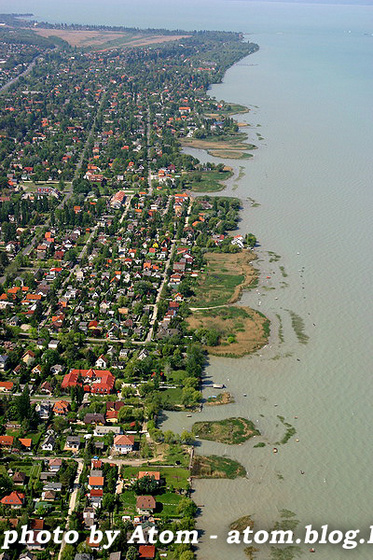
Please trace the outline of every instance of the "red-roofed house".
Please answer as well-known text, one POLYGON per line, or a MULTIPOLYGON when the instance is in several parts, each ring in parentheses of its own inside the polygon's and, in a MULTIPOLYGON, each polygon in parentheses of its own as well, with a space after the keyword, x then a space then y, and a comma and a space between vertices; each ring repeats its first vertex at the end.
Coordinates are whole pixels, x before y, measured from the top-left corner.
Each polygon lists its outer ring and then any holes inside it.
POLYGON ((104 477, 100 476, 91 476, 90 475, 88 484, 90 489, 103 489, 104 485, 104 477))
POLYGON ((13 382, 9 381, 3 381, 5 382, 0 382, 0 392, 11 392, 13 388, 14 384, 13 382))
POLYGON ((68 402, 63 400, 60 400, 55 403, 53 407, 53 412, 57 415, 64 416, 68 411, 70 406, 68 402))
POLYGON ((138 474, 138 479, 141 479, 145 477, 153 477, 155 481, 160 482, 160 472, 158 471, 139 471, 138 474))
POLYGON ((139 558, 142 559, 154 559, 155 557, 155 546, 153 545, 140 545, 139 550, 139 558))
POLYGON ((6 436, 0 436, 0 447, 3 448, 11 448, 13 444, 14 438, 13 436, 8 436, 4 435, 6 436))
POLYGON ((128 436, 124 434, 125 435, 119 435, 114 438, 114 447, 115 451, 121 454, 126 454, 132 451, 134 446, 134 436, 128 436))
POLYGON ((1 500, 1 504, 9 506, 15 508, 21 508, 25 501, 25 496, 23 493, 19 493, 19 492, 14 491, 9 494, 10 495, 4 496, 1 500))
POLYGON ((96 394, 110 394, 113 390, 115 382, 115 378, 109 370, 96 370, 92 369, 86 370, 76 369, 72 369, 64 378, 61 385, 61 389, 67 389, 79 385, 84 387, 84 391, 96 394))

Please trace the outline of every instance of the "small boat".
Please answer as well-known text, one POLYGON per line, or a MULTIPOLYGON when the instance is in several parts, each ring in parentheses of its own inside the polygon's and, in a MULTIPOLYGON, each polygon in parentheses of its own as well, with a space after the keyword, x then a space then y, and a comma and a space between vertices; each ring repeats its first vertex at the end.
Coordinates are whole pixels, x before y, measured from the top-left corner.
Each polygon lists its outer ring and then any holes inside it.
POLYGON ((247 397, 247 394, 243 394, 244 397, 247 397))
POLYGON ((187 414, 187 417, 192 417, 192 414, 187 414))
POLYGON ((221 389, 225 388, 225 385, 223 384, 213 383, 212 387, 217 389, 221 389))
POLYGON ((273 449, 273 453, 276 453, 274 454, 278 453, 278 449, 276 447, 274 448, 273 449))

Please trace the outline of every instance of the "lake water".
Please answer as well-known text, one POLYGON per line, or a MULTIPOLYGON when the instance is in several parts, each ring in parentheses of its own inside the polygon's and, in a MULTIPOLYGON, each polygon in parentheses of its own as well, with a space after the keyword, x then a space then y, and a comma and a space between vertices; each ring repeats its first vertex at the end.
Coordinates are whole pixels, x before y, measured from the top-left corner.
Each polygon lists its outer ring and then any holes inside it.
MULTIPOLYGON (((199 452, 224 454, 240 461, 248 470, 248 478, 234 481, 196 481, 194 499, 204 506, 197 526, 206 532, 198 554, 199 560, 238 560, 244 558, 242 547, 224 545, 223 537, 230 522, 243 514, 252 514, 257 528, 271 528, 283 509, 294 511, 301 526, 329 524, 330 528, 367 530, 373 519, 373 508, 371 503, 373 396, 371 343, 372 323, 372 301, 373 113, 373 6, 312 5, 223 0, 144 2, 106 1, 104 15, 100 3, 84 0, 56 5, 48 1, 15 0, 11 3, 0 0, 0 11, 33 11, 40 19, 175 28, 198 28, 242 30, 260 45, 260 51, 229 69, 222 84, 212 86, 211 96, 250 106, 250 114, 238 117, 252 125, 247 131, 259 147, 252 161, 230 162, 237 169, 242 164, 245 174, 239 182, 232 180, 226 192, 243 200, 241 232, 253 231, 259 239, 260 288, 244 294, 242 303, 259 309, 272 319, 272 335, 268 346, 256 355, 238 360, 212 358, 205 374, 216 382, 225 383, 236 399, 233 405, 206 408, 189 419, 185 414, 170 414, 162 427, 177 430, 190 427, 196 419, 219 419, 229 416, 245 416, 255 421, 268 445, 264 448, 254 448, 255 440, 237 447, 203 442, 199 452), (278 416, 296 428, 297 434, 274 455, 273 444, 284 436, 285 429, 278 416), (308 344, 300 344, 292 325, 294 314, 303 319, 308 344), (275 263, 269 254, 270 250, 281 256, 275 263), (218 541, 210 541, 209 534, 218 534, 218 541), (281 323, 284 338, 278 337, 281 323)), ((368 545, 352 550, 316 545, 317 558, 337 560, 348 557, 367 560, 373 556, 368 545)), ((269 558, 269 550, 261 546, 257 558, 269 558)), ((214 160, 204 153, 193 151, 205 160, 214 160)), ((304 557, 311 556, 306 546, 304 557)))

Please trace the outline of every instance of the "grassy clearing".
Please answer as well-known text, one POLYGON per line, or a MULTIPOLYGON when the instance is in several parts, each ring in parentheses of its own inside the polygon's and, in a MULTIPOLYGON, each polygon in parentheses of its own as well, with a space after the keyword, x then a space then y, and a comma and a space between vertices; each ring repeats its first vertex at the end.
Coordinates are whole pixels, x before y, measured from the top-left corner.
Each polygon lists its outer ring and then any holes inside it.
POLYGON ((157 507, 156 515, 160 517, 175 518, 182 517, 182 515, 177 511, 179 502, 184 498, 178 494, 169 492, 164 494, 156 495, 157 507))
POLYGON ((207 263, 204 273, 199 277, 195 290, 195 295, 191 301, 191 308, 202 308, 223 305, 236 302, 239 298, 243 289, 251 286, 257 278, 257 272, 249 262, 255 258, 255 255, 247 249, 239 253, 234 253, 230 254, 213 252, 205 254, 205 259, 207 263))
POLYGON ((194 458, 191 473, 195 478, 224 478, 233 479, 246 476, 246 470, 240 463, 231 459, 214 455, 210 456, 200 456, 196 455, 194 458))
POLYGON ((48 29, 38 28, 34 30, 39 36, 48 37, 57 37, 65 41, 73 47, 84 48, 111 48, 123 46, 143 46, 178 40, 189 35, 161 35, 143 34, 139 32, 133 32, 129 31, 119 32, 99 30, 83 30, 61 29, 48 29))
POLYGON ((188 486, 189 470, 181 467, 171 467, 165 468, 161 466, 155 465, 157 466, 152 465, 150 466, 145 463, 140 467, 124 467, 124 475, 127 480, 129 480, 133 478, 137 478, 137 472, 146 470, 147 472, 158 471, 161 473, 161 477, 165 480, 167 486, 172 486, 175 488, 186 489, 188 486))
POLYGON ((160 396, 163 409, 168 410, 173 410, 176 408, 182 408, 182 405, 180 404, 182 395, 182 389, 179 387, 173 388, 163 390, 159 392, 159 396, 160 396))
POLYGON ((293 329, 297 337, 298 341, 302 344, 307 344, 309 340, 309 336, 305 334, 304 330, 305 326, 303 319, 298 315, 294 312, 290 310, 286 310, 288 311, 291 318, 291 321, 293 329))
POLYGON ((217 112, 209 113, 205 113, 205 117, 210 118, 214 118, 216 119, 222 116, 235 115, 233 114, 245 113, 249 112, 249 108, 245 106, 239 104, 233 103, 227 103, 217 112))
POLYGON ((192 430, 195 435, 202 439, 233 445, 242 443, 255 436, 260 434, 259 430, 256 429, 254 424, 249 420, 240 417, 236 418, 230 418, 219 421, 196 422, 193 426, 192 430))
POLYGON ((189 327, 196 329, 204 328, 215 331, 219 334, 219 344, 216 346, 206 346, 209 353, 214 355, 234 357, 239 357, 254 352, 260 348, 267 342, 268 338, 269 321, 258 312, 247 307, 229 306, 218 308, 194 312, 187 320, 189 327))
POLYGON ((233 135, 215 136, 206 139, 186 138, 182 138, 181 141, 182 145, 186 147, 191 147, 205 150, 211 155, 222 158, 240 159, 253 157, 248 151, 257 149, 256 145, 246 143, 247 137, 246 133, 238 133, 233 135))
POLYGON ((222 393, 221 393, 217 396, 212 396, 207 398, 205 404, 208 405, 212 406, 217 405, 222 405, 229 404, 234 402, 234 399, 232 395, 228 392, 224 392, 222 393))
POLYGON ((208 346, 207 349, 211 354, 230 357, 238 357, 248 354, 257 350, 267 342, 269 336, 270 326, 268 319, 259 312, 246 307, 228 306, 238 300, 243 290, 254 287, 258 281, 257 270, 249 263, 256 257, 248 249, 238 253, 229 254, 217 253, 206 253, 205 258, 207 262, 204 273, 200 275, 195 288, 195 294, 191 301, 191 308, 194 312, 187 320, 189 327, 193 329, 205 328, 217 332, 219 336, 219 344, 215 346, 208 346))
POLYGON ((233 175, 233 171, 230 169, 226 169, 221 172, 213 170, 211 171, 198 172, 198 171, 187 173, 187 179, 186 188, 190 189, 195 192, 218 192, 224 189, 227 186, 223 183, 227 180, 233 175))

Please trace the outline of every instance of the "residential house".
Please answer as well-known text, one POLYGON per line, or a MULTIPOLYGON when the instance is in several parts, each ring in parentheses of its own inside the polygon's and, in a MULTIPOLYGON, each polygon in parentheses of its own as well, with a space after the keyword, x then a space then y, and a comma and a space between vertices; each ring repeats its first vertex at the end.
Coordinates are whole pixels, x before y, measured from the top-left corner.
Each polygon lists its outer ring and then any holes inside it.
POLYGON ((153 513, 156 508, 156 502, 154 497, 150 495, 147 495, 143 496, 138 496, 136 502, 136 509, 139 514, 144 515, 151 513, 153 513))
POLYGON ((104 485, 104 477, 102 476, 90 476, 88 481, 88 485, 89 489, 103 489, 104 485))
POLYGON ((0 371, 5 371, 7 368, 7 364, 9 360, 9 359, 7 355, 0 355, 0 371))
POLYGON ((50 459, 48 465, 49 470, 53 472, 58 472, 62 466, 62 459, 58 458, 52 458, 54 459, 50 459))
POLYGON ((13 436, 8 436, 4 435, 6 436, 0 436, 0 447, 4 449, 8 449, 12 447, 13 446, 14 438, 13 436))
POLYGON ((35 560, 36 556, 37 555, 32 554, 31 552, 27 551, 28 552, 24 552, 19 556, 19 560, 35 560))
POLYGON ((53 366, 50 369, 51 374, 56 375, 61 374, 64 370, 65 369, 64 366, 60 365, 61 364, 57 364, 53 366))
POLYGON ((25 501, 25 495, 22 493, 16 491, 12 491, 9 495, 4 496, 0 501, 3 505, 14 508, 20 508, 24 505, 25 501))
POLYGON ((47 435, 46 439, 44 441, 41 446, 41 449, 44 451, 53 451, 56 443, 56 439, 55 439, 54 435, 47 435))
POLYGON ((83 511, 83 515, 84 523, 86 528, 89 528, 95 524, 95 509, 92 507, 86 507, 83 511))
POLYGON ((13 475, 12 480, 15 485, 24 485, 26 481, 27 477, 25 473, 20 471, 16 471, 13 475))
POLYGON ((40 418, 40 419, 45 420, 49 419, 49 417, 52 411, 52 404, 48 401, 42 401, 38 403, 37 402, 35 409, 38 414, 40 418))
POLYGON ((151 560, 155 558, 155 554, 156 550, 154 545, 140 545, 139 548, 139 560, 151 560))
POLYGON ((98 425, 96 424, 104 425, 105 423, 105 417, 103 414, 97 413, 87 413, 84 418, 84 423, 88 425, 98 425))
POLYGON ((106 435, 110 433, 116 434, 118 436, 123 433, 122 432, 122 428, 119 426, 96 426, 94 433, 95 437, 101 437, 106 435))
POLYGON ((28 366, 35 362, 35 353, 30 350, 28 350, 22 357, 22 361, 28 366))
POLYGON ((72 369, 70 373, 66 374, 62 382, 61 387, 63 389, 68 389, 78 385, 83 386, 85 392, 90 392, 94 394, 109 394, 114 390, 115 378, 109 370, 96 370, 92 369, 86 370, 76 369, 72 369))
POLYGON ((106 414, 106 421, 112 423, 117 423, 118 419, 119 411, 125 406, 124 402, 120 401, 108 401, 106 404, 107 409, 106 414))
POLYGON ((86 553, 78 553, 74 555, 74 560, 92 560, 92 556, 90 554, 86 553))
POLYGON ((54 414, 58 415, 59 416, 65 416, 67 413, 70 407, 70 405, 67 401, 61 400, 59 401, 58 401, 54 404, 53 409, 54 414))
POLYGON ((43 491, 48 491, 61 492, 62 490, 62 483, 50 482, 49 482, 45 484, 43 488, 43 491))
POLYGON ((51 502, 55 501, 56 497, 56 492, 52 490, 47 490, 43 492, 41 497, 43 501, 51 501, 51 502))
MULTIPOLYGON (((44 393, 50 396, 53 394, 53 388, 49 382, 47 381, 46 381, 42 383, 39 390, 40 393, 44 393)), ((35 366, 38 367, 40 366, 35 366)))
POLYGON ((66 439, 65 445, 64 447, 64 451, 71 451, 75 453, 79 451, 80 445, 80 437, 76 436, 68 436, 66 439))
POLYGON ((114 448, 115 452, 122 454, 126 454, 132 451, 133 451, 134 445, 134 436, 132 435, 129 436, 124 434, 125 435, 117 435, 114 439, 114 448))
POLYGON ((0 382, 0 393, 9 393, 13 390, 14 384, 13 382, 9 381, 2 381, 4 382, 0 382))
POLYGON ((137 476, 138 480, 139 480, 145 477, 149 477, 154 478, 155 481, 160 485, 161 475, 159 471, 139 471, 137 476))
POLYGON ((95 363, 95 367, 101 369, 107 368, 109 364, 109 360, 103 355, 100 355, 98 359, 97 359, 95 363))
POLYGON ((24 452, 25 451, 31 451, 32 443, 32 439, 30 438, 19 438, 19 442, 22 444, 24 452))
POLYGON ((103 490, 101 489, 91 489, 90 491, 89 498, 91 503, 93 507, 101 507, 103 496, 103 490))

